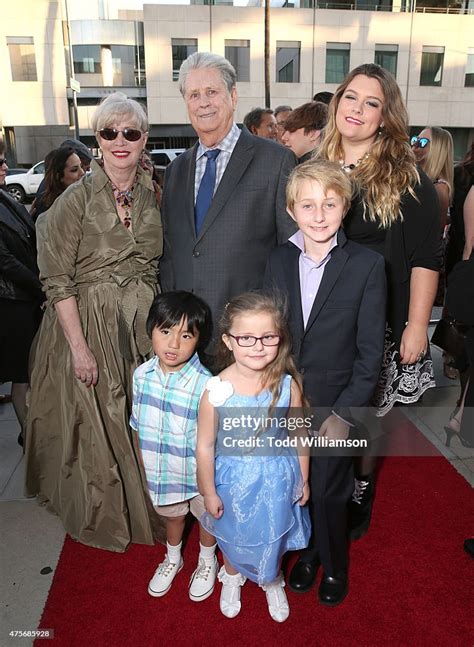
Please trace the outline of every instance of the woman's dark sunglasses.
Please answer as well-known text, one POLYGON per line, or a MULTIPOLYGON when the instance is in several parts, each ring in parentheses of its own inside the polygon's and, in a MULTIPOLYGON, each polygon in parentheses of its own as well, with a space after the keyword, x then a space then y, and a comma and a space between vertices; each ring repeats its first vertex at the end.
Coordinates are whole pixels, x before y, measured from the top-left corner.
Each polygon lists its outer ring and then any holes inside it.
POLYGON ((98 133, 103 140, 112 141, 116 139, 119 133, 122 133, 124 137, 127 141, 133 142, 137 141, 142 137, 143 133, 139 130, 131 128, 126 128, 122 130, 117 130, 114 128, 104 128, 98 131, 98 133))
POLYGON ((411 146, 415 147, 424 148, 430 143, 430 139, 429 139, 425 137, 421 137, 413 136, 410 141, 411 145, 411 146))

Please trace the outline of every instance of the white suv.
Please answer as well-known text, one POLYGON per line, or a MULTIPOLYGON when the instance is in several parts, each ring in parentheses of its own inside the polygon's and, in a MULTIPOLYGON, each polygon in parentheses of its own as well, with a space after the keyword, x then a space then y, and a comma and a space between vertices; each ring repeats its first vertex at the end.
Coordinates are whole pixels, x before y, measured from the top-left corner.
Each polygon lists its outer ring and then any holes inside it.
POLYGON ((6 189, 13 199, 20 202, 24 202, 27 197, 33 197, 36 195, 39 185, 44 178, 45 170, 45 166, 44 161, 41 161, 24 173, 8 175, 5 180, 6 189))
POLYGON ((165 169, 179 154, 183 153, 186 149, 183 148, 179 149, 154 149, 150 151, 150 154, 154 165, 160 169, 165 169))

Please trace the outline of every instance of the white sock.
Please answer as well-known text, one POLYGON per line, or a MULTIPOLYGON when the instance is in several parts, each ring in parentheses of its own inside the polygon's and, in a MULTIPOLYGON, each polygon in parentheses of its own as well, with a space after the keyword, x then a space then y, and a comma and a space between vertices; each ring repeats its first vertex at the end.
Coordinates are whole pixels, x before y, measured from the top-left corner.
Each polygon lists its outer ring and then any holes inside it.
POLYGON ((200 549, 199 558, 203 560, 207 566, 211 566, 214 562, 216 546, 218 545, 216 544, 210 547, 204 546, 200 542, 200 549))
POLYGON ((182 542, 175 546, 171 545, 167 542, 167 555, 170 562, 175 564, 179 564, 181 557, 181 552, 182 542))

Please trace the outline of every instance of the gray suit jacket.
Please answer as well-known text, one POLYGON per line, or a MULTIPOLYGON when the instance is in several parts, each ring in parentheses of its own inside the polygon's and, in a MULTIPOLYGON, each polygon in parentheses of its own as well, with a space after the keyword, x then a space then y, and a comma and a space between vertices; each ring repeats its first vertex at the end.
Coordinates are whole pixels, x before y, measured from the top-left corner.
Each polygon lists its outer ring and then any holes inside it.
POLYGON ((273 248, 285 241, 297 229, 286 211, 285 188, 289 173, 296 164, 296 160, 291 152, 275 142, 254 136, 244 127, 220 182, 200 232, 196 238, 194 219, 194 190, 197 144, 175 159, 167 169, 161 206, 164 231, 164 251, 160 266, 162 291, 183 290, 193 292, 209 303, 216 326, 221 310, 231 298, 243 292, 261 287, 268 255, 273 248))

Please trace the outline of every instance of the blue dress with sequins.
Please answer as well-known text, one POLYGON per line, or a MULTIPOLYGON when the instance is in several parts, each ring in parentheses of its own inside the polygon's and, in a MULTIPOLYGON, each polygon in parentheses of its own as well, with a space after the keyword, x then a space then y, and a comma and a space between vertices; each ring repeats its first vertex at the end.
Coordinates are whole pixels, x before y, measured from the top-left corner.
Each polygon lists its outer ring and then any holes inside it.
MULTIPOLYGON (((272 398, 270 391, 263 391, 257 396, 248 396, 232 393, 221 406, 215 408, 220 419, 216 447, 215 480, 217 493, 223 503, 224 511, 220 519, 216 519, 206 512, 200 520, 206 530, 216 537, 219 547, 232 566, 243 575, 262 586, 276 579, 280 572, 281 558, 287 551, 303 549, 307 546, 311 532, 308 508, 297 503, 302 493, 303 481, 296 450, 277 451, 273 443, 265 443, 263 448, 224 450, 223 438, 230 437, 224 420, 235 419, 249 411, 253 417, 267 415, 272 398)), ((285 417, 290 403, 291 376, 287 375, 282 380, 280 396, 275 408, 281 418, 285 417)), ((284 424, 273 429, 264 431, 261 437, 268 441, 269 436, 282 440, 289 437, 287 430, 284 424)), ((248 438, 256 435, 252 430, 232 427, 232 438, 248 438)))

